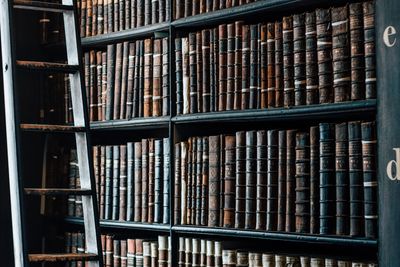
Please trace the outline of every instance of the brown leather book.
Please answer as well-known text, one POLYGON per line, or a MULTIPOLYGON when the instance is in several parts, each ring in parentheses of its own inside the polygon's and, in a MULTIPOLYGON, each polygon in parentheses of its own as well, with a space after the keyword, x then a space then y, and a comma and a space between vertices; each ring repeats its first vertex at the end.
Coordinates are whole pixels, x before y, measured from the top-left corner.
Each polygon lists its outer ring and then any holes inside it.
POLYGON ((218 73, 219 71, 218 97, 218 111, 222 111, 226 110, 227 88, 227 24, 223 24, 218 26, 218 41, 219 55, 218 59, 219 67, 218 73))
POLYGON ((176 169, 175 176, 176 174, 175 180, 180 179, 175 183, 180 184, 180 189, 176 188, 176 195, 180 193, 181 194, 180 199, 180 209, 179 207, 180 213, 180 224, 184 225, 188 223, 187 218, 187 203, 188 203, 187 199, 188 181, 189 177, 188 168, 188 155, 189 157, 188 148, 188 142, 181 142, 180 147, 176 147, 176 156, 180 155, 180 162, 176 160, 176 169))
POLYGON ((175 162, 174 183, 174 223, 175 225, 184 224, 180 222, 182 218, 181 215, 181 208, 182 204, 181 201, 186 201, 182 199, 181 198, 182 188, 181 190, 182 185, 181 182, 185 176, 186 175, 181 175, 181 168, 177 166, 181 166, 181 143, 176 143, 175 146, 175 162))
POLYGON ((306 45, 305 32, 305 13, 300 14, 293 15, 293 44, 294 66, 294 101, 296 106, 306 104, 306 87, 307 83, 306 78, 306 56, 305 49, 306 45))
POLYGON ((210 88, 211 96, 210 104, 211 106, 210 111, 217 111, 218 109, 219 103, 218 99, 219 93, 219 43, 218 28, 212 28, 212 33, 210 37, 211 43, 211 57, 210 66, 211 64, 210 71, 210 82, 211 90, 210 88))
POLYGON ((150 152, 149 140, 145 139, 142 139, 142 169, 141 198, 142 196, 141 203, 141 222, 145 223, 148 222, 149 216, 149 187, 150 189, 149 182, 149 168, 150 166, 149 161, 150 155, 149 150, 150 152))
POLYGON ((127 240, 121 240, 120 243, 120 266, 123 267, 127 267, 127 240))
POLYGON ((234 52, 234 98, 233 109, 237 110, 241 109, 241 100, 242 78, 242 37, 243 21, 237 21, 236 20, 234 29, 235 29, 235 41, 234 47, 235 45, 234 52))
POLYGON ((123 43, 118 43, 116 46, 115 70, 115 81, 114 94, 113 115, 113 119, 115 120, 120 118, 121 95, 122 75, 122 70, 123 52, 124 50, 123 43))
POLYGON ((231 23, 227 25, 227 78, 226 105, 226 110, 233 110, 234 108, 234 99, 235 77, 235 27, 235 23, 231 23))
POLYGON ((124 41, 123 46, 122 69, 121 80, 121 91, 120 104, 119 119, 125 119, 126 117, 126 112, 127 108, 126 104, 127 100, 127 89, 128 71, 128 67, 129 47, 129 43, 124 41))
POLYGON ((310 129, 310 233, 315 234, 319 233, 319 199, 320 201, 319 194, 319 177, 320 173, 319 172, 320 168, 319 163, 319 126, 311 126, 310 129))
POLYGON ((196 71, 197 81, 196 85, 197 99, 197 111, 195 112, 202 112, 203 100, 203 93, 202 88, 203 90, 203 78, 202 74, 203 70, 203 63, 202 58, 203 60, 202 53, 202 36, 201 31, 197 31, 196 34, 196 71))
POLYGON ((183 64, 182 45, 182 39, 184 38, 175 38, 175 65, 176 95, 176 114, 179 115, 183 114, 183 83, 182 85, 183 79, 183 67, 182 62, 183 64))
POLYGON ((153 59, 153 40, 151 39, 145 39, 144 42, 144 101, 143 108, 144 106, 143 116, 146 117, 152 116, 152 100, 153 96, 152 83, 152 77, 153 71, 152 73, 153 59))
POLYGON ((197 56, 198 56, 196 50, 197 45, 196 44, 196 33, 189 33, 189 38, 188 36, 189 42, 189 74, 190 96, 190 113, 195 113, 199 110, 197 105, 198 101, 197 88, 197 56))
POLYGON ((136 257, 136 265, 134 266, 143 266, 144 261, 143 248, 143 243, 144 243, 142 239, 135 239, 136 257))
POLYGON ((295 105, 294 92, 294 68, 293 63, 294 65, 293 46, 293 19, 292 15, 287 17, 283 17, 282 24, 283 48, 283 67, 284 89, 284 106, 287 107, 295 105))
POLYGON ((283 42, 282 23, 280 22, 275 22, 275 77, 275 107, 282 107, 284 104, 284 84, 283 77, 284 79, 283 68, 283 42))
POLYGON ((127 267, 134 267, 135 265, 136 248, 135 243, 135 239, 128 239, 127 242, 127 267))
POLYGON ((245 229, 255 229, 256 225, 256 217, 257 183, 257 152, 256 148, 257 142, 257 135, 256 131, 246 131, 245 146, 245 193, 245 229))
POLYGON ((201 193, 200 214, 200 225, 205 226, 207 225, 208 211, 208 199, 209 177, 209 153, 208 155, 209 147, 209 141, 208 137, 204 137, 202 138, 203 146, 202 160, 201 181, 201 193))
POLYGON ((311 11, 306 13, 305 22, 306 54, 305 60, 306 64, 306 104, 308 105, 315 104, 319 103, 318 82, 318 63, 317 42, 316 19, 316 15, 315 11, 311 11))
POLYGON ((364 33, 364 44, 365 66, 365 95, 366 99, 376 99, 376 63, 375 40, 375 1, 368 1, 363 3, 363 11, 364 33))
POLYGON ((162 109, 162 116, 166 116, 170 114, 169 99, 169 51, 168 49, 169 45, 169 41, 168 37, 162 39, 162 70, 161 91, 162 99, 161 103, 162 109))
POLYGON ((183 97, 182 95, 183 107, 183 114, 187 114, 191 112, 191 106, 190 108, 191 98, 191 91, 189 91, 193 88, 190 86, 191 77, 190 76, 190 70, 191 66, 189 58, 189 43, 188 38, 182 38, 182 87, 182 91, 183 97))
POLYGON ((246 168, 247 162, 246 164, 247 159, 246 154, 246 131, 236 132, 236 178, 235 201, 235 228, 244 228, 247 216, 245 218, 246 204, 246 188, 247 184, 246 178, 247 172, 246 168))
POLYGON ((99 204, 99 215, 100 219, 104 219, 105 207, 105 178, 106 158, 106 152, 105 154, 106 149, 105 146, 101 146, 100 149, 100 189, 99 204))
POLYGON ((295 232, 295 142, 296 130, 287 130, 286 133, 286 205, 285 232, 295 232))
POLYGON ((114 253, 113 244, 113 236, 109 235, 106 235, 106 246, 105 250, 106 254, 105 261, 105 266, 109 267, 113 266, 113 251, 114 253))
POLYGON ((256 214, 256 224, 255 228, 258 230, 265 230, 266 226, 267 197, 267 162, 268 164, 267 156, 267 134, 265 130, 257 131, 256 156, 256 168, 256 214))
POLYGON ((234 221, 235 201, 235 164, 235 136, 226 135, 225 138, 225 165, 224 188, 224 208, 223 227, 234 227, 235 223, 234 221))
POLYGON ((127 146, 125 145, 121 145, 120 148, 120 172, 119 195, 120 199, 119 200, 119 220, 122 221, 126 221, 127 217, 127 164, 127 146))
POLYGON ((98 119, 98 94, 97 89, 98 91, 97 82, 97 63, 96 65, 97 59, 97 54, 94 50, 90 50, 90 73, 89 82, 90 84, 89 88, 90 96, 89 102, 90 108, 90 121, 97 121, 98 119))
POLYGON ((267 41, 267 37, 268 33, 267 24, 260 24, 259 27, 260 32, 259 33, 259 42, 260 40, 259 47, 259 86, 260 91, 259 98, 260 108, 267 108, 268 106, 268 71, 267 66, 268 62, 267 41))
MULTIPOLYGON (((262 45, 261 54, 261 82, 266 82, 266 86, 263 87, 267 90, 266 95, 267 105, 266 107, 270 108, 275 107, 275 102, 276 98, 275 93, 276 88, 275 87, 275 80, 276 82, 275 71, 276 68, 275 63, 275 23, 268 23, 262 26, 261 34, 265 34, 266 29, 266 39, 261 36, 261 47, 262 45), (262 43, 266 40, 266 51, 262 43), (265 58, 262 55, 266 52, 265 58), (265 73, 264 67, 268 71, 265 73), (267 75, 264 77, 263 79, 263 75, 267 75)), ((261 85, 261 91, 263 88, 261 85)), ((263 105, 260 106, 263 108, 263 105)))
POLYGON ((210 30, 202 30, 201 34, 202 36, 202 91, 202 112, 209 112, 210 110, 210 30))
POLYGON ((267 215, 267 220, 266 227, 267 231, 276 231, 277 225, 278 198, 278 130, 268 130, 267 156, 268 160, 267 169, 267 215))
POLYGON ((258 107, 258 99, 259 99, 258 95, 260 90, 259 89, 258 76, 259 60, 258 37, 259 35, 258 24, 253 24, 255 25, 250 25, 250 73, 249 80, 250 78, 249 97, 249 108, 252 109, 257 109, 258 107))
POLYGON ((219 227, 223 227, 224 223, 224 204, 225 198, 224 200, 225 182, 225 137, 224 135, 220 135, 220 185, 220 195, 219 206, 220 210, 219 215, 219 227))
POLYGON ((277 231, 285 231, 286 206, 286 162, 287 146, 286 148, 287 143, 286 138, 286 130, 280 130, 278 134, 278 196, 277 227, 277 231))
POLYGON ((220 136, 210 136, 209 139, 209 184, 208 199, 209 199, 208 206, 208 227, 215 227, 219 226, 219 214, 220 182, 220 178, 219 174, 220 164, 220 155, 219 157, 220 149, 220 136))
POLYGON ((158 265, 155 266, 162 267, 167 267, 168 265, 168 237, 166 236, 158 236, 158 265))
POLYGON ((148 223, 152 223, 154 222, 154 218, 155 196, 155 144, 154 139, 148 139, 148 143, 149 147, 148 154, 149 155, 148 160, 148 217, 147 221, 148 223))
POLYGON ((136 44, 135 42, 131 42, 130 44, 129 42, 128 64, 127 76, 126 83, 126 108, 125 115, 124 119, 128 119, 132 118, 133 102, 133 95, 134 81, 135 65, 138 58, 136 58, 136 44))
POLYGON ((141 222, 142 198, 142 142, 135 142, 134 145, 134 199, 134 221, 137 222, 141 222))
POLYGON ((152 116, 161 116, 162 114, 162 96, 161 92, 162 88, 161 89, 162 81, 162 44, 161 39, 155 39, 153 42, 153 59, 152 72, 153 70, 152 77, 152 113, 151 111, 152 116))
POLYGON ((241 109, 248 109, 250 100, 249 96, 250 92, 250 30, 249 25, 243 25, 242 30, 242 75, 241 105, 241 109))
POLYGON ((195 197, 196 189, 195 191, 196 171, 196 166, 197 160, 196 162, 197 156, 196 152, 197 146, 196 139, 192 137, 188 139, 188 170, 187 193, 187 212, 186 210, 187 216, 187 224, 193 224, 195 216, 194 214, 195 212, 195 197))
POLYGON ((143 241, 143 267, 151 267, 151 246, 152 242, 150 241, 143 241))

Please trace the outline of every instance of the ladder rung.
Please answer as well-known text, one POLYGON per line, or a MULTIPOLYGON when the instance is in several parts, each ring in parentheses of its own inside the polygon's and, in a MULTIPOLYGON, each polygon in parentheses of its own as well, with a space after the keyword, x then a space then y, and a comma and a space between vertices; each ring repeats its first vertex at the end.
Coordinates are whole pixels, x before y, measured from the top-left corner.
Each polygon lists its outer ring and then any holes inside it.
POLYGON ((84 253, 66 253, 62 254, 29 254, 29 261, 32 262, 58 262, 79 261, 84 261, 82 260, 89 261, 93 261, 98 260, 98 256, 96 254, 84 253))
POLYGON ((68 73, 74 73, 79 71, 79 66, 77 65, 71 65, 60 63, 47 62, 33 61, 29 61, 17 60, 17 66, 21 68, 29 69, 33 69, 46 71, 50 71, 68 73))
POLYGON ((30 195, 91 195, 92 191, 89 189, 73 189, 53 188, 25 188, 25 194, 30 195))
POLYGON ((65 5, 57 3, 45 2, 40 1, 20 0, 14 0, 13 4, 14 8, 30 10, 44 11, 55 12, 59 12, 72 11, 74 6, 70 5, 65 5))
POLYGON ((31 131, 53 132, 81 132, 85 130, 85 128, 84 127, 80 127, 64 125, 57 125, 39 124, 21 124, 20 126, 22 130, 31 131))

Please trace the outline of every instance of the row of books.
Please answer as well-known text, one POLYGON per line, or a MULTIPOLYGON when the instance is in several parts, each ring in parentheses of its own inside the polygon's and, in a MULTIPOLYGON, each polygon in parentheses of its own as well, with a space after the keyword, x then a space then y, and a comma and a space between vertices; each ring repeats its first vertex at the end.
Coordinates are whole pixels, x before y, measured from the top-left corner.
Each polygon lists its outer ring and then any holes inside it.
POLYGON ((178 267, 191 266, 206 266, 215 267, 219 266, 228 267, 282 267, 290 266, 307 267, 376 267, 376 263, 367 263, 355 262, 325 258, 316 258, 308 256, 299 256, 279 255, 269 252, 265 253, 259 252, 249 252, 248 250, 228 249, 224 249, 223 245, 224 244, 218 241, 180 237, 179 240, 178 267))
POLYGON ((176 77, 176 98, 177 114, 244 109, 259 109, 340 102, 376 98, 375 48, 374 1, 351 3, 349 5, 327 9, 318 9, 314 11, 283 17, 280 21, 248 25, 242 21, 226 24, 222 24, 215 28, 190 33, 186 36, 175 39, 176 77))
POLYGON ((185 141, 175 144, 175 165, 174 224, 235 228, 319 234, 361 236, 377 238, 377 189, 376 166, 376 131, 375 122, 352 121, 340 123, 323 123, 309 128, 285 130, 280 129, 243 131, 232 134, 197 137, 192 137, 185 141))
MULTIPOLYGON (((125 145, 103 146, 95 146, 93 149, 94 169, 99 207, 100 219, 141 222, 146 223, 160 223, 169 224, 169 179, 170 171, 169 160, 170 146, 168 137, 163 139, 144 139, 138 142, 130 142, 125 145)), ((74 212, 77 204, 82 205, 77 198, 70 197, 72 201, 69 202, 69 216, 80 216, 83 214, 74 212)), ((74 183, 71 181, 70 185, 73 189, 74 183)), ((75 168, 75 164, 71 164, 71 168, 75 168)))
POLYGON ((194 1, 184 0, 176 0, 175 3, 174 18, 177 19, 185 17, 193 16, 199 14, 206 13, 214 11, 233 7, 238 6, 257 1, 258 0, 198 0, 194 1))
MULTIPOLYGON (((165 116, 169 114, 169 79, 168 72, 169 68, 168 63, 168 38, 162 39, 150 39, 107 45, 107 51, 97 50, 92 50, 84 54, 85 80, 91 121, 107 120, 130 119, 136 117, 165 116)), ((68 91, 66 91, 66 104, 71 105, 68 91)), ((67 116, 67 121, 71 122, 72 118, 71 109, 67 116)))
POLYGON ((116 1, 108 0, 77 0, 80 18, 80 33, 81 37, 86 37, 131 29, 152 24, 170 21, 170 0, 120 0, 116 1))

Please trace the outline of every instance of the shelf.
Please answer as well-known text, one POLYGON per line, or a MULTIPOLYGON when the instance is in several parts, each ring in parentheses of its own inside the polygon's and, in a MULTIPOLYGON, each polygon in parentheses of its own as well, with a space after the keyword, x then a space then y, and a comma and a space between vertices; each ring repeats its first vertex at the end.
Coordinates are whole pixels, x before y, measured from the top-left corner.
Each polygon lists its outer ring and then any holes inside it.
POLYGON ((373 240, 362 238, 347 237, 325 236, 306 234, 275 232, 270 232, 251 230, 244 230, 220 228, 213 228, 197 226, 173 226, 172 228, 173 232, 180 234, 185 234, 205 236, 220 236, 238 238, 243 238, 258 239, 280 241, 298 242, 305 243, 321 244, 341 246, 349 246, 371 248, 377 248, 377 240, 373 240))
POLYGON ((140 27, 131 29, 104 34, 81 38, 81 43, 82 47, 91 47, 102 46, 106 45, 110 43, 114 43, 129 40, 137 39, 146 37, 153 36, 155 32, 168 31, 170 26, 170 22, 162 22, 164 23, 159 23, 140 27))
MULTIPOLYGON (((165 232, 169 232, 170 230, 170 226, 165 224, 149 224, 132 222, 124 221, 102 220, 100 220, 100 227, 105 228, 113 228, 128 229, 139 230, 150 231, 165 232)), ((67 217, 66 219, 65 217, 65 222, 72 224, 81 225, 83 225, 83 218, 67 217)))
POLYGON ((170 117, 168 116, 161 117, 154 117, 138 118, 134 118, 130 120, 118 120, 106 121, 90 122, 90 129, 93 131, 109 131, 132 130, 139 130, 162 129, 166 129, 169 127, 170 117))
POLYGON ((258 110, 245 110, 203 113, 190 114, 177 116, 172 118, 173 122, 178 125, 189 124, 214 123, 223 123, 254 122, 278 122, 299 120, 332 119, 347 118, 360 116, 359 117, 369 118, 376 110, 376 100, 365 100, 361 101, 328 104, 307 106, 302 106, 286 108, 281 108, 258 110))

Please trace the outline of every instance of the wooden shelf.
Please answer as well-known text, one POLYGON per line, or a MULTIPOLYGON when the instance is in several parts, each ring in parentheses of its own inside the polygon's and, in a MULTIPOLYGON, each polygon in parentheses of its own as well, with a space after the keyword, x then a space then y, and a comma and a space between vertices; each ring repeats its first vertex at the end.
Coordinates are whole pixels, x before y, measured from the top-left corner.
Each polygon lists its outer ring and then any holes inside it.
POLYGON ((93 131, 112 131, 127 130, 131 130, 162 129, 166 129, 169 127, 170 117, 168 116, 161 117, 153 117, 139 118, 135 118, 128 120, 118 120, 106 121, 90 122, 90 129, 93 131))

